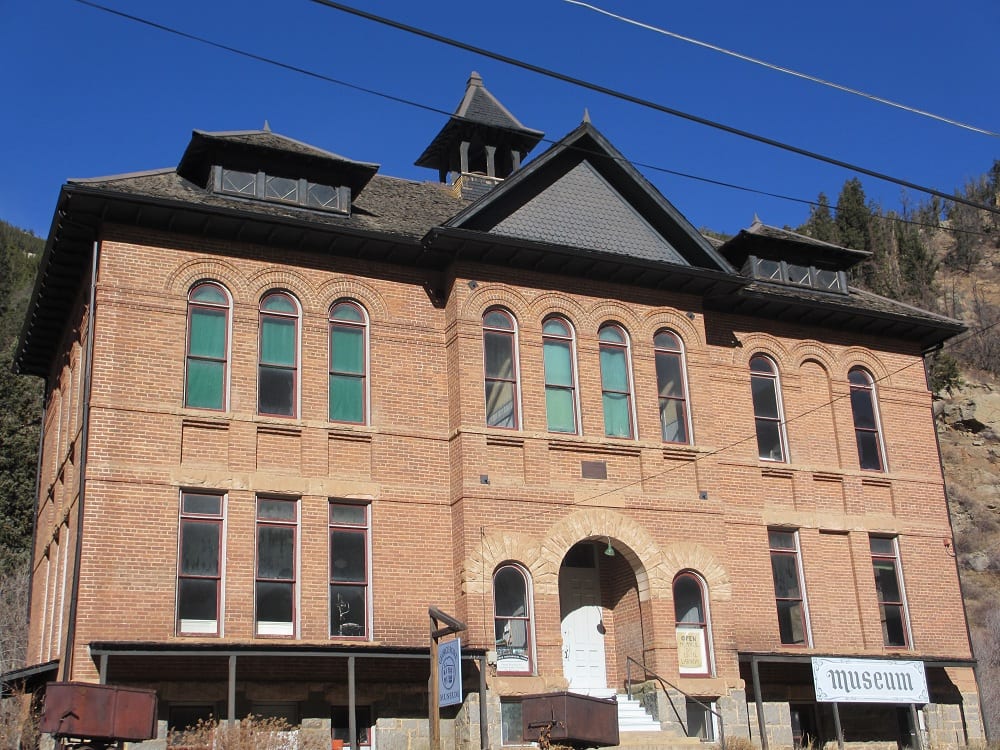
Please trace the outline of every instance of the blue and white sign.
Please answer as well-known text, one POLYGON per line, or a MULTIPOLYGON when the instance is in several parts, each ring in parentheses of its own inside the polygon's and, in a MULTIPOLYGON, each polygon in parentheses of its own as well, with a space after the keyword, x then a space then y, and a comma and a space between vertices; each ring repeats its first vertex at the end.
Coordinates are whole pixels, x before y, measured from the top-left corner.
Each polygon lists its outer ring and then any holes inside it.
POLYGON ((916 661, 812 657, 812 668, 817 702, 856 702, 871 703, 924 704, 929 702, 924 663, 916 661))
POLYGON ((460 639, 456 638, 451 640, 440 643, 438 647, 439 697, 439 703, 441 707, 461 704, 463 700, 462 691, 461 656, 460 639))

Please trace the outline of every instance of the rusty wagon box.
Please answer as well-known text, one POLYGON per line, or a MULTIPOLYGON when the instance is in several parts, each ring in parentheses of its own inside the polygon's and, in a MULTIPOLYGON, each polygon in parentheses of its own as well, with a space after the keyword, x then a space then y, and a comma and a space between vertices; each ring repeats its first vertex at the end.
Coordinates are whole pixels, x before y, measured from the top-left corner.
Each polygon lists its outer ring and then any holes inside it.
POLYGON ((577 747, 614 746, 619 744, 619 733, 617 703, 614 698, 606 699, 566 692, 555 692, 546 694, 526 695, 522 699, 523 740, 528 741, 538 741, 540 733, 546 727, 551 727, 550 741, 577 747))
POLYGON ((54 682, 47 685, 39 731, 66 737, 111 740, 139 741, 153 738, 156 733, 157 698, 154 690, 74 682, 54 682))

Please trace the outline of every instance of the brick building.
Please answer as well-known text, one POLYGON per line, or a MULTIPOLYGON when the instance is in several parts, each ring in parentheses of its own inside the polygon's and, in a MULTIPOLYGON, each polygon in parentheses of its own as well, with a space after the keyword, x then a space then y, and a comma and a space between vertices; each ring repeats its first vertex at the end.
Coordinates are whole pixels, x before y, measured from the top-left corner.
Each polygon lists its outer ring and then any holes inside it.
POLYGON ((438 172, 440 183, 380 176, 377 164, 349 159, 268 131, 195 133, 176 168, 69 182, 62 189, 17 359, 19 370, 45 378, 46 394, 31 598, 30 666, 9 679, 102 681, 157 689, 161 735, 200 716, 281 715, 308 731, 386 748, 427 746, 428 605, 462 619, 464 702, 443 710, 445 742, 468 748, 520 743, 520 696, 560 690, 618 696, 663 737, 745 736, 768 749, 837 739, 905 744, 978 742, 983 733, 922 357, 962 328, 961 323, 848 287, 846 272, 865 255, 755 222, 723 245, 706 239, 587 121, 522 167, 543 134, 523 126, 472 75, 459 108, 416 162, 438 172))

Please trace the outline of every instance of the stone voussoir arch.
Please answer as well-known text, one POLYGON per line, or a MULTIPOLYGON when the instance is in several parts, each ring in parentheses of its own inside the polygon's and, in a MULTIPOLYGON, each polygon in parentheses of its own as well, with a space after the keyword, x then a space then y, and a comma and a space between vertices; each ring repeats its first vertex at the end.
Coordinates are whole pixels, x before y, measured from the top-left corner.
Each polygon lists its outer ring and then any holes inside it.
POLYGON ((484 595, 491 594, 493 573, 499 565, 505 562, 515 562, 523 566, 534 579, 538 572, 540 560, 540 549, 538 540, 528 535, 509 531, 499 531, 483 535, 475 550, 464 561, 460 572, 462 592, 471 595, 484 595))
POLYGON ((199 258, 187 261, 177 266, 168 276, 165 283, 165 289, 169 294, 186 298, 191 288, 197 283, 203 281, 217 282, 226 288, 235 304, 247 303, 247 289, 243 275, 235 265, 217 258, 199 258))
POLYGON ((662 559, 663 577, 670 581, 670 590, 672 596, 672 583, 678 574, 689 571, 700 575, 707 584, 710 601, 729 601, 732 597, 732 585, 728 574, 724 567, 709 550, 700 544, 688 542, 676 542, 665 548, 662 559))
POLYGON ((625 515, 605 509, 583 509, 557 521, 547 531, 541 546, 538 570, 533 577, 536 593, 558 596, 559 586, 559 571, 564 556, 575 543, 590 539, 607 539, 615 543, 615 548, 630 564, 636 577, 640 601, 648 600, 652 596, 660 596, 665 584, 669 589, 670 579, 665 581, 655 572, 660 568, 661 552, 656 542, 640 524, 625 515))
POLYGON ((385 322, 389 320, 388 307, 383 296, 373 287, 354 278, 344 277, 329 280, 320 285, 316 291, 317 297, 321 304, 325 304, 327 313, 335 302, 346 299, 354 300, 363 306, 372 322, 385 322))

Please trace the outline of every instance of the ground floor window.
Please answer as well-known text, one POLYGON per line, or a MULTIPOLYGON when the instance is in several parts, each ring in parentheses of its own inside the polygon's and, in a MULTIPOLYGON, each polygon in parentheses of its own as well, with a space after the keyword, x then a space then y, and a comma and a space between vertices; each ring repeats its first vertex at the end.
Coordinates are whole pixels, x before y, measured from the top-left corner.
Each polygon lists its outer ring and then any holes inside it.
MULTIPOLYGON (((350 740, 349 706, 333 706, 331 720, 331 736, 333 740, 342 740, 345 748, 352 748, 356 747, 350 740)), ((371 747, 371 742, 373 719, 371 707, 367 706, 357 706, 355 716, 356 730, 358 735, 357 747, 362 748, 371 747)))
POLYGON ((502 740, 502 745, 519 745, 524 744, 523 735, 522 712, 522 705, 520 701, 509 700, 501 700, 501 718, 502 740))
POLYGON ((687 737, 696 737, 705 741, 714 741, 716 734, 715 729, 714 703, 711 699, 703 699, 699 701, 689 698, 686 702, 687 728, 687 737))

